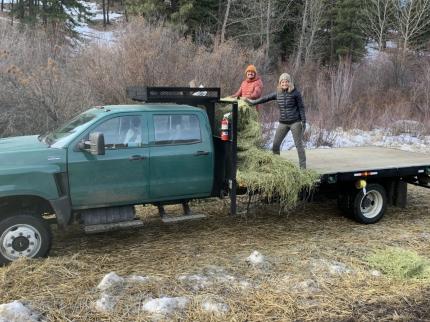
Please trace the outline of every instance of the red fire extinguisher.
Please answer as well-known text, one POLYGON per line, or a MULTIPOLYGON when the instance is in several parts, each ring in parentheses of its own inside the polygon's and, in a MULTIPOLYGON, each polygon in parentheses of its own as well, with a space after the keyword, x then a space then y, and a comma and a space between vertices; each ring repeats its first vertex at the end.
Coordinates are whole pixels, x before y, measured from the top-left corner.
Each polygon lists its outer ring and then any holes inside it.
POLYGON ((221 122, 221 140, 224 141, 228 141, 229 139, 229 123, 228 119, 224 117, 221 122))

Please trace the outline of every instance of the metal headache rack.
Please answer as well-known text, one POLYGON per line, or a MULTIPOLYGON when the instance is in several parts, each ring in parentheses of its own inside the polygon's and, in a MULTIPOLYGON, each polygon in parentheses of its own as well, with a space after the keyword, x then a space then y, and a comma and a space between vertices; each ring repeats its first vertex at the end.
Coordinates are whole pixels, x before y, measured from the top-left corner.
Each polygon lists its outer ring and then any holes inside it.
POLYGON ((132 86, 127 88, 127 95, 130 99, 141 102, 156 103, 166 103, 189 104, 191 105, 196 104, 215 103, 220 101, 220 88, 211 88, 189 87, 148 87, 132 86))
POLYGON ((161 87, 139 86, 131 86, 126 88, 127 97, 135 101, 149 103, 165 103, 184 104, 199 107, 204 107, 208 116, 212 131, 215 153, 215 166, 213 196, 219 196, 228 191, 230 198, 230 215, 236 215, 237 211, 237 182, 236 178, 237 170, 237 134, 238 112, 238 106, 237 102, 232 102, 232 119, 230 133, 230 140, 226 141, 222 141, 219 136, 215 134, 218 128, 215 122, 215 110, 221 98, 221 92, 220 88, 204 87, 161 87))

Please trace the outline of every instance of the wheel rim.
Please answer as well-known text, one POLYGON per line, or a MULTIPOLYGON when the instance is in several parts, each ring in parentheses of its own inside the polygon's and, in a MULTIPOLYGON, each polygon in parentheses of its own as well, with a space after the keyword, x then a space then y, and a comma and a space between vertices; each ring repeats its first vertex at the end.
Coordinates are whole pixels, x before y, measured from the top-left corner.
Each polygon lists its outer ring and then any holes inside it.
POLYGON ((368 191, 362 198, 360 203, 360 207, 362 215, 367 218, 371 219, 374 218, 379 215, 383 207, 383 198, 380 192, 379 192, 375 190, 371 190, 373 191, 368 191))
POLYGON ((42 241, 40 232, 34 227, 29 225, 23 224, 18 224, 10 227, 2 233, 0 240, 0 250, 2 255, 7 259, 11 261, 15 260, 21 257, 34 257, 39 251, 41 247, 42 241))

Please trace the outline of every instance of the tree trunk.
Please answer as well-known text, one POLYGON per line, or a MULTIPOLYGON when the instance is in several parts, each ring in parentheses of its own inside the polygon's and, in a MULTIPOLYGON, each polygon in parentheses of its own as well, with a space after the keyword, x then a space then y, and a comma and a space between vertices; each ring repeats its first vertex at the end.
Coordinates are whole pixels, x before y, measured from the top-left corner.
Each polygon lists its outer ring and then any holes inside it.
POLYGON ((42 22, 45 27, 47 26, 47 0, 42 0, 42 22))
POLYGON ((266 32, 265 30, 266 38, 265 58, 265 65, 268 65, 269 61, 269 56, 270 40, 271 20, 271 9, 272 11, 271 4, 271 0, 267 0, 267 6, 266 25, 266 32))
POLYGON ((106 0, 103 0, 102 3, 103 20, 103 25, 105 29, 106 27, 106 0))
POLYGON ((303 47, 305 39, 307 25, 308 11, 309 1, 311 0, 305 0, 305 6, 303 11, 302 22, 301 30, 297 50, 296 57, 294 65, 294 72, 295 74, 298 70, 301 64, 303 49, 303 47))
POLYGON ((109 11, 110 13, 110 0, 107 0, 107 24, 110 24, 109 11))
POLYGON ((217 26, 215 36, 215 42, 218 42, 220 38, 220 36, 222 25, 221 23, 222 19, 222 14, 223 0, 218 0, 218 5, 217 22, 217 26))
POLYGON ((225 37, 226 29, 227 24, 230 12, 230 8, 231 6, 232 0, 227 0, 226 12, 225 13, 222 27, 221 32, 220 43, 222 43, 225 41, 225 37))
POLYGON ((14 0, 12 0, 11 3, 11 12, 10 10, 11 14, 11 25, 13 25, 14 19, 14 15, 12 14, 14 6, 14 0))

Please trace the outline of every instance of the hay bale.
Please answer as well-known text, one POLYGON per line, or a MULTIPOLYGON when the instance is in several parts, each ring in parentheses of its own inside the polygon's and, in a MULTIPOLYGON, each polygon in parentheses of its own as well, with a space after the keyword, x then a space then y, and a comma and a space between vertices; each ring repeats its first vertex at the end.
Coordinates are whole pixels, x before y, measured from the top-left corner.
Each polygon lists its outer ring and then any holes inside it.
MULTIPOLYGON (((239 185, 247 187, 249 193, 258 193, 268 200, 279 199, 281 205, 283 209, 291 208, 296 205, 300 192, 304 190, 311 190, 319 176, 315 172, 307 170, 302 171, 294 164, 278 155, 275 155, 270 151, 265 150, 262 145, 262 133, 261 126, 256 108, 248 104, 242 100, 238 100, 239 113, 238 128, 238 168, 237 177, 239 185)), ((230 102, 235 101, 232 99, 222 99, 230 102)))

